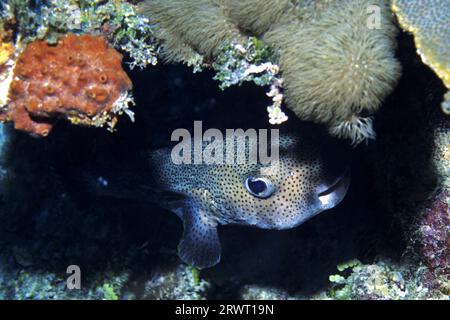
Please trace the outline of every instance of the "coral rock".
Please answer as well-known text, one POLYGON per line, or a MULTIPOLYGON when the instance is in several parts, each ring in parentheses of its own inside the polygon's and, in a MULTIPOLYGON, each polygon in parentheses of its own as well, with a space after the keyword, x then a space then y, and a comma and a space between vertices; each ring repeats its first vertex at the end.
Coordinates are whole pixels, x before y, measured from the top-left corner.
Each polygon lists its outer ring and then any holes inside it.
POLYGON ((413 34, 417 50, 424 63, 430 66, 443 81, 447 88, 450 88, 450 30, 448 27, 450 16, 450 12, 447 7, 449 2, 445 0, 428 0, 416 1, 394 0, 392 3, 392 9, 395 13, 402 28, 413 34))
MULTIPOLYGON (((447 0, 423 0, 419 1, 399 0, 392 0, 392 10, 396 15, 400 25, 405 30, 413 34, 417 52, 420 56, 423 62, 431 68, 442 80, 447 88, 450 89, 450 30, 448 26, 450 19, 450 13, 447 0)), ((447 93, 442 104, 442 108, 445 113, 450 114, 450 92, 447 93)))
POLYGON ((29 44, 17 60, 14 70, 14 78, 9 90, 9 106, 0 116, 0 120, 9 120, 14 122, 16 128, 40 136, 47 136, 53 125, 53 118, 64 118, 69 120, 73 123, 94 126, 102 126, 108 122, 112 128, 117 120, 115 115, 124 110, 115 108, 117 103, 132 87, 131 81, 121 67, 122 56, 116 50, 108 46, 105 40, 101 37, 86 35, 77 36, 72 34, 68 34, 58 42, 57 46, 50 46, 44 41, 37 40, 29 44))
POLYGON ((441 270, 445 274, 449 274, 450 270, 450 253, 448 250, 449 240, 448 227, 450 223, 449 214, 449 207, 447 200, 449 196, 445 190, 442 194, 438 194, 431 207, 426 210, 426 213, 421 223, 420 230, 422 237, 422 246, 421 251, 424 261, 430 269, 434 271, 439 268, 443 268, 445 270, 441 270))
POLYGON ((5 43, 1 42, 0 45, 0 73, 3 69, 3 67, 8 60, 9 60, 12 55, 14 51, 14 46, 10 43, 5 43))
POLYGON ((13 62, 14 54, 14 49, 15 49, 13 44, 8 42, 4 42, 0 40, 0 108, 6 105, 8 101, 8 89, 12 80, 12 73, 14 65, 14 60, 13 62))
POLYGON ((450 195, 447 190, 436 195, 432 202, 431 206, 426 210, 424 215, 419 224, 418 237, 418 243, 417 241, 419 256, 428 269, 425 274, 428 288, 438 289, 447 295, 450 293, 450 285, 448 281, 448 276, 450 272, 450 256, 449 249, 450 241, 448 229, 450 221, 449 212, 449 205, 450 195))

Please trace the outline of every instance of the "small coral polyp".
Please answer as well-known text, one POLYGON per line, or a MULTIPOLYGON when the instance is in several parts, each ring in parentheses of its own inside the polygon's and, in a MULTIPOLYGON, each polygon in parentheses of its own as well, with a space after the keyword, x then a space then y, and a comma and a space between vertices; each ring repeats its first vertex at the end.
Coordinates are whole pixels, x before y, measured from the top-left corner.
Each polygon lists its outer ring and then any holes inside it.
POLYGON ((68 34, 59 40, 56 46, 51 46, 44 41, 36 40, 29 44, 17 60, 14 70, 14 78, 9 90, 9 106, 0 113, 0 121, 13 121, 15 128, 39 136, 47 136, 51 130, 55 119, 60 118, 67 119, 73 123, 91 126, 102 126, 108 122, 112 127, 117 121, 115 104, 133 87, 131 81, 121 66, 122 55, 107 44, 103 37, 88 35, 80 35, 68 34))

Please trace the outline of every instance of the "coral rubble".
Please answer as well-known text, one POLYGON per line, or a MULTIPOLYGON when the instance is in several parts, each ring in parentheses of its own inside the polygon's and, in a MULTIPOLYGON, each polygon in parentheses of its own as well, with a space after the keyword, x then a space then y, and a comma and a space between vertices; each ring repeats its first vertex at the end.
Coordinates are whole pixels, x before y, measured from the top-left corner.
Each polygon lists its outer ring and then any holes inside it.
POLYGON ((421 259, 428 268, 427 272, 428 282, 429 286, 433 288, 437 287, 448 294, 450 291, 450 285, 447 279, 450 273, 450 254, 449 250, 450 240, 448 230, 450 223, 450 214, 449 206, 450 194, 446 190, 436 196, 431 207, 426 209, 424 215, 419 224, 419 228, 417 231, 417 243, 419 254, 421 259))
POLYGON ((448 295, 450 292, 450 284, 448 280, 450 273, 450 237, 449 233, 450 219, 450 130, 447 128, 441 128, 436 131, 434 138, 435 144, 433 155, 434 163, 436 168, 439 173, 440 179, 437 190, 429 202, 429 204, 423 211, 417 223, 413 236, 414 242, 413 244, 421 261, 426 265, 428 269, 426 275, 429 289, 438 289, 448 295))
POLYGON ((338 266, 339 274, 332 275, 328 278, 333 285, 329 291, 318 298, 373 300, 377 299, 388 300, 437 299, 445 299, 445 296, 434 291, 430 291, 425 285, 424 275, 426 269, 422 268, 416 268, 406 265, 397 265, 388 261, 380 261, 376 263, 366 265, 354 260, 349 263, 345 263, 338 266), (347 271, 351 273, 346 277, 340 274, 347 271))
POLYGON ((145 282, 143 299, 160 300, 174 299, 177 300, 201 300, 205 299, 206 292, 211 285, 204 279, 199 278, 198 271, 197 269, 185 265, 181 265, 174 269, 162 272, 158 272, 152 277, 145 282))
MULTIPOLYGON (((444 0, 423 0, 419 1, 399 0, 392 0, 392 11, 395 13, 402 28, 413 34, 417 51, 423 62, 431 68, 442 80, 447 88, 450 89, 450 28, 449 30, 450 12, 448 9, 448 1, 444 0)), ((450 93, 447 93, 442 108, 447 114, 450 114, 450 93)))
POLYGON ((9 105, 0 115, 0 120, 14 122, 15 128, 40 136, 47 136, 53 125, 52 118, 66 118, 73 123, 100 127, 107 123, 112 129, 117 121, 117 115, 125 112, 129 112, 127 102, 122 102, 122 97, 127 95, 132 86, 131 81, 123 70, 121 65, 122 57, 116 50, 110 47, 102 37, 87 35, 80 36, 69 34, 59 40, 57 46, 50 46, 44 41, 36 40, 29 44, 18 58, 14 70, 14 78, 9 91, 9 105))

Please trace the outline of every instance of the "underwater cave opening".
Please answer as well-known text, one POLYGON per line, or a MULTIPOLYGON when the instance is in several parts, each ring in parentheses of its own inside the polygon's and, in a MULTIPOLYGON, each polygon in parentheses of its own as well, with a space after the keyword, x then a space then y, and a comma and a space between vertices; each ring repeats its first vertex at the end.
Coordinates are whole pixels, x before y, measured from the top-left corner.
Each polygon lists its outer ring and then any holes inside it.
MULTIPOLYGON (((2 160, 2 166, 9 174, 1 189, 4 200, 1 204, 0 248, 0 263, 5 263, 12 277, 25 268, 58 274, 68 265, 78 262, 93 281, 106 274, 127 275, 129 285, 138 297, 145 297, 142 284, 158 270, 174 269, 179 263, 175 250, 182 226, 175 215, 139 200, 111 199, 90 194, 80 187, 79 173, 94 170, 125 169, 117 176, 133 170, 142 171, 141 153, 167 145, 174 128, 191 128, 194 120, 202 120, 205 127, 228 128, 268 128, 266 111, 267 99, 264 89, 249 85, 220 91, 209 72, 194 74, 185 65, 165 66, 161 65, 142 71, 129 71, 134 84, 136 123, 121 119, 114 134, 102 130, 76 127, 60 122, 46 139, 36 139, 19 132, 10 131, 10 142, 2 160), (25 252, 32 264, 26 266, 16 252, 25 252)), ((329 275, 335 273, 337 264, 352 258, 371 263, 380 256, 399 259, 406 250, 408 230, 414 222, 420 207, 434 190, 437 178, 432 166, 433 129, 441 119, 439 106, 443 91, 441 81, 417 58, 411 37, 402 35, 399 42, 404 73, 396 90, 387 100, 375 119, 377 140, 349 151, 352 173, 352 182, 347 196, 337 208, 323 213, 297 228, 284 231, 261 230, 244 227, 226 226, 219 230, 223 243, 223 255, 221 264, 200 274, 213 284, 208 293, 209 298, 237 298, 244 286, 251 284, 280 288, 291 293, 311 294, 327 286, 329 275)), ((290 125, 296 125, 295 115, 289 114, 290 125)))

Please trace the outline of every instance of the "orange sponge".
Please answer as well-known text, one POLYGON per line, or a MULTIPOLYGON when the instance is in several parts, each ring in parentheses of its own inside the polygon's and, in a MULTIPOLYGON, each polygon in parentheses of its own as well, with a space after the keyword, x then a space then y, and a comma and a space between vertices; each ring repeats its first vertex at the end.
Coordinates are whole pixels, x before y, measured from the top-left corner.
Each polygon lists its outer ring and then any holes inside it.
POLYGON ((56 46, 49 45, 44 41, 37 40, 29 44, 17 60, 14 70, 14 78, 9 90, 9 106, 4 110, 0 111, 0 120, 9 120, 14 122, 15 128, 40 136, 47 136, 54 124, 54 119, 64 118, 69 120, 73 123, 91 126, 102 126, 109 121, 111 127, 117 122, 115 105, 132 87, 131 81, 121 66, 122 55, 108 45, 102 37, 90 35, 80 35, 68 34, 60 40, 56 46))

